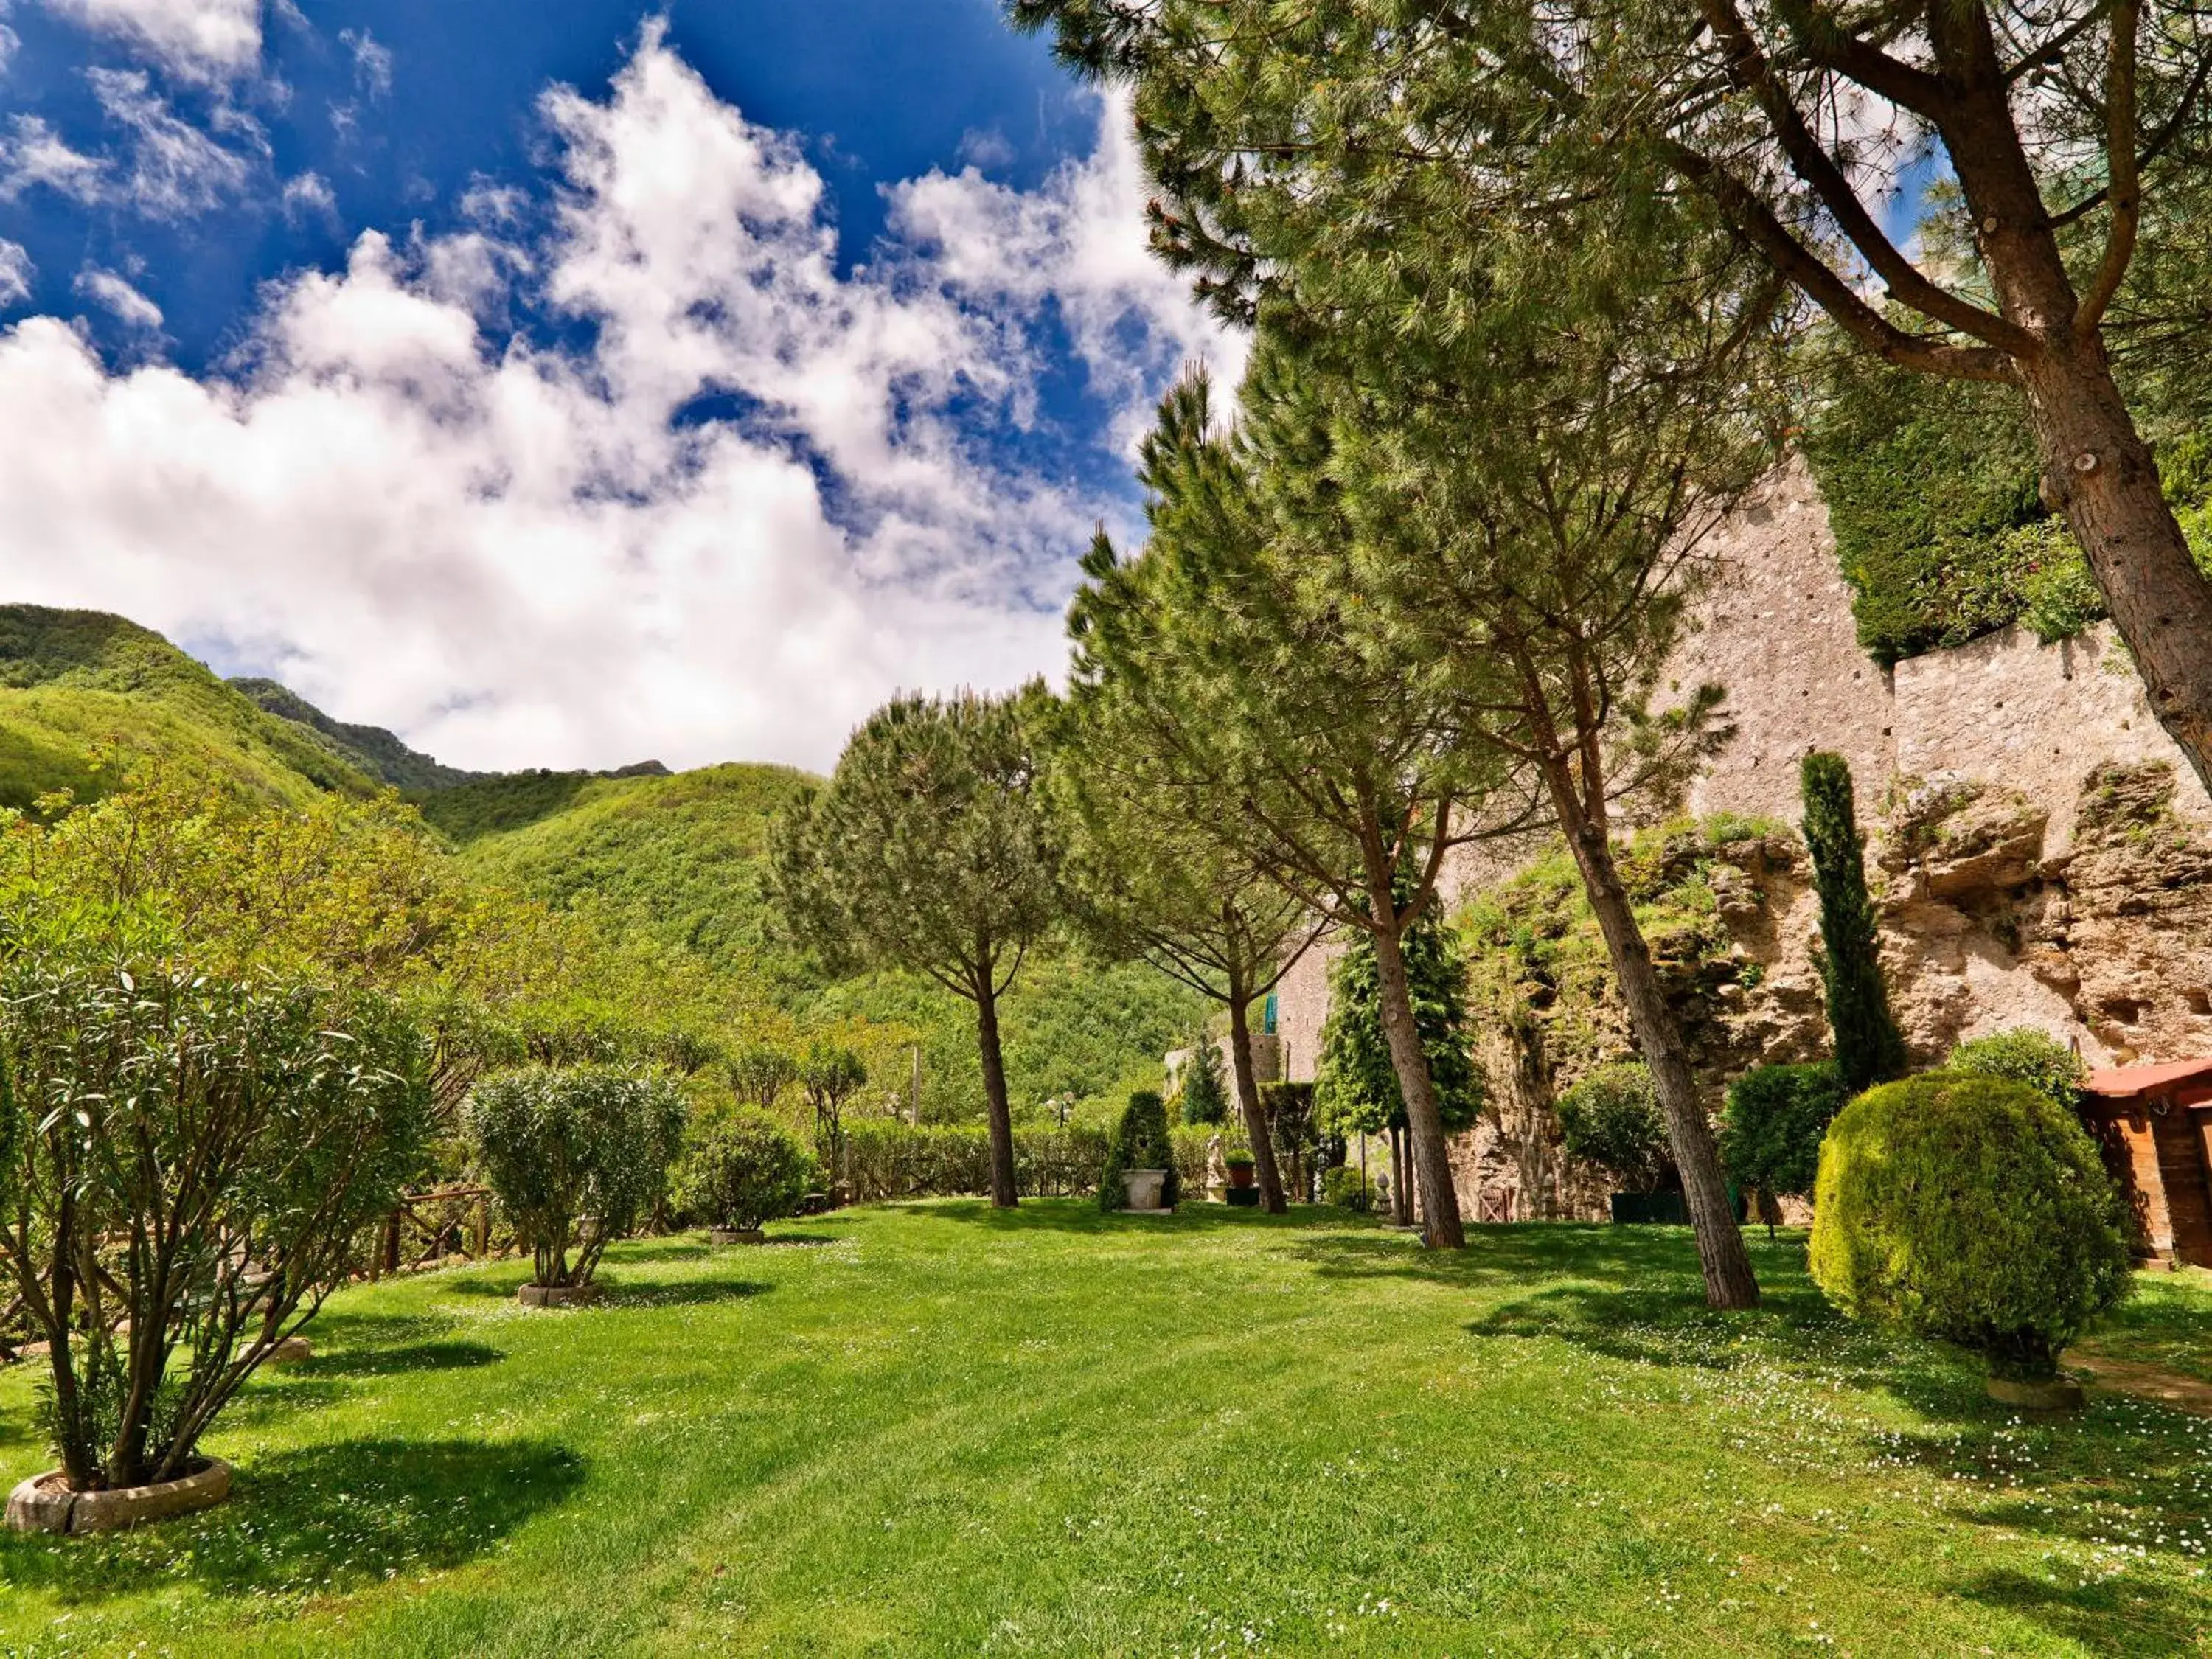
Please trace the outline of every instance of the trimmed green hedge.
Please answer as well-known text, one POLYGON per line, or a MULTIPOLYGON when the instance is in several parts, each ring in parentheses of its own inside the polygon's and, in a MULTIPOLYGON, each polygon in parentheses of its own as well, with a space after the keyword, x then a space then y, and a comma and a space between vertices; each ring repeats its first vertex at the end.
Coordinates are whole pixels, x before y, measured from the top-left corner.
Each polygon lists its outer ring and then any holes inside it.
MULTIPOLYGON (((981 1125, 921 1126, 878 1120, 850 1121, 845 1127, 846 1180, 854 1202, 935 1196, 981 1195, 992 1191, 988 1131, 981 1125)), ((1013 1134, 1017 1192, 1023 1197, 1078 1194, 1092 1191, 1110 1136, 1101 1126, 1073 1125, 1018 1127, 1013 1134)))
POLYGON ((1996 1376, 2039 1379, 2055 1376, 2057 1357, 2092 1319, 2126 1294, 2130 1264, 2126 1218, 2093 1140, 2073 1115, 2033 1087, 2012 1081, 1938 1073, 1879 1086, 1853 1100, 1831 1126, 1820 1156, 1809 1266, 1826 1297, 1847 1314, 1953 1341, 1985 1354, 1996 1376))

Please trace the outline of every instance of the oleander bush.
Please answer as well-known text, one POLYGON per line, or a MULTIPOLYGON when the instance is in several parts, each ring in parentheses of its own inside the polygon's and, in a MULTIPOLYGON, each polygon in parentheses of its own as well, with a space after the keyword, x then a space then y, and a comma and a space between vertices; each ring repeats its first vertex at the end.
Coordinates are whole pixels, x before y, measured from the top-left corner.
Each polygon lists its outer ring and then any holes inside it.
POLYGON ((2130 1263, 2126 1218, 2091 1137, 2069 1112, 2030 1085, 2005 1079, 1938 1073, 1879 1086, 1854 1099, 1831 1125, 1820 1161, 1809 1266, 1828 1298, 1849 1315, 1956 1343, 1984 1354, 1994 1376, 2033 1380, 2054 1377, 2059 1354, 2093 1319, 2118 1303, 2128 1290, 2130 1263))
POLYGON ((1570 1154, 1607 1170, 1624 1190, 1640 1193, 1657 1190, 1672 1168, 1668 1140, 1654 1080, 1644 1063, 1628 1060, 1601 1066, 1560 1095, 1556 1104, 1564 1146, 1570 1154))
POLYGON ((1322 1176, 1322 1197, 1325 1203, 1359 1213, 1370 1213, 1376 1206, 1377 1197, 1375 1183, 1357 1166, 1335 1166, 1324 1171, 1322 1176))
POLYGON ((749 1231, 797 1212, 806 1194, 822 1177, 821 1168, 811 1147, 787 1125, 756 1106, 706 1115, 696 1121, 677 1182, 678 1201, 688 1214, 718 1226, 749 1231))
POLYGON ((225 980, 173 965, 130 968, 30 949, 6 957, 0 990, 0 1261, 49 1351, 42 1413, 70 1491, 145 1486, 189 1473, 198 1443, 248 1376, 348 1279, 358 1237, 392 1209, 425 1153, 432 1117, 424 1035, 386 998, 328 991, 302 981, 225 980))
POLYGON ((634 1230, 665 1192, 668 1170, 679 1148, 686 1114, 683 1097, 665 1076, 622 1066, 590 1065, 568 1067, 533 1066, 501 1074, 477 1085, 465 1109, 464 1127, 473 1164, 532 1251, 535 1285, 562 1288, 589 1284, 607 1243, 634 1230))

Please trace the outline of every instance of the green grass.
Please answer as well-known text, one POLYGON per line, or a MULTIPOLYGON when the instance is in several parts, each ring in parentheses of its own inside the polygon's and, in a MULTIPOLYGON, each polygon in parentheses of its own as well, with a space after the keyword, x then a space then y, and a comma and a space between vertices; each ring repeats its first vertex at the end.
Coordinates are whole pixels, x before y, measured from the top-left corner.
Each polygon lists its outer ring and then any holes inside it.
MULTIPOLYGON (((971 1201, 855 1212, 783 1227, 778 1246, 711 1253, 688 1240, 631 1243, 612 1254, 611 1304, 589 1312, 524 1314, 510 1300, 519 1267, 460 1270, 349 1292, 326 1310, 312 1362, 254 1384, 213 1446, 239 1465, 237 1495, 213 1514, 116 1539, 0 1540, 0 1649, 12 1653, 767 1654, 2180 1654, 2203 1651, 2212 1626, 2205 1563, 2212 1422, 2111 1399, 2060 1425, 2026 1425, 1985 1403, 1974 1373, 1943 1352, 1839 1325, 1806 1285, 1800 1240, 1753 1241, 1770 1297, 1753 1316, 1705 1312, 1686 1236, 1674 1230, 1483 1229, 1462 1258, 1427 1257, 1401 1237, 1313 1211, 1277 1223, 1207 1206, 1165 1222, 1105 1216, 1074 1200, 1000 1216, 971 1201)), ((0 1378, 0 1462, 11 1480, 42 1464, 26 1424, 31 1380, 0 1378)))

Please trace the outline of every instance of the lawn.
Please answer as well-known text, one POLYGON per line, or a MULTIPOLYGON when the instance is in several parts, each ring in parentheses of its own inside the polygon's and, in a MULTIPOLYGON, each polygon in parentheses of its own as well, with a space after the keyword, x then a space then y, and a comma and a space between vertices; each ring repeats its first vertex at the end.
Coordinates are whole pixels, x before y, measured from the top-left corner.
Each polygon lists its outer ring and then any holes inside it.
MULTIPOLYGON (((685 1239, 629 1244, 610 1255, 611 1302, 587 1312, 523 1313, 511 1301, 520 1266, 461 1269, 349 1291, 318 1322, 315 1358, 254 1384, 211 1446, 239 1465, 238 1495, 213 1514, 118 1539, 0 1539, 0 1650, 9 1653, 771 1654, 1900 1654, 2212 1653, 2212 1421, 2117 1397, 2060 1425, 2027 1425, 1984 1402, 1973 1372, 1939 1350, 1876 1338, 1832 1320, 1803 1278, 1801 1239, 1753 1240, 1768 1304, 1754 1316, 1707 1314, 1684 1232, 1577 1227, 1483 1228, 1457 1259, 1321 1211, 1277 1222, 1206 1206, 1169 1221, 1102 1216, 1084 1203, 1031 1203, 1012 1216, 945 1201, 787 1224, 775 1245, 714 1252, 685 1239)), ((0 1376, 0 1471, 11 1481, 46 1462, 29 1421, 33 1377, 0 1376)), ((2148 1340, 2212 1319, 2204 1278, 2159 1275, 2148 1340)))

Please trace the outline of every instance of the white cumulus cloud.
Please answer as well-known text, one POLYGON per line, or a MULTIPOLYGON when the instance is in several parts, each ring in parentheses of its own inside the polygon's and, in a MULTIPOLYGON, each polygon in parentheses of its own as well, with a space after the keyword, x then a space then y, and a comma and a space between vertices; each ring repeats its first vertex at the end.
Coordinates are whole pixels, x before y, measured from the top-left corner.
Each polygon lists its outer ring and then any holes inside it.
POLYGON ((1110 108, 1099 153, 1026 198, 969 175, 920 180, 894 193, 893 234, 869 265, 840 275, 822 182, 794 143, 720 101, 652 26, 604 100, 556 88, 543 105, 559 149, 553 228, 527 246, 483 231, 441 240, 361 235, 344 269, 276 284, 232 368, 198 379, 158 362, 114 370, 61 319, 33 316, 0 334, 0 583, 12 599, 110 608, 280 676, 341 717, 389 724, 441 757, 479 767, 770 758, 826 767, 854 722, 897 688, 1010 685, 1062 659, 1060 609, 1100 501, 1008 460, 978 433, 1029 420, 1041 363, 1030 330, 1046 304, 1063 309, 1095 386, 1134 422, 1186 352, 1238 353, 1142 259, 1139 183, 1110 108), (489 321, 518 292, 565 314, 582 343, 557 349, 494 333, 489 321))
POLYGON ((28 298, 31 293, 35 268, 27 252, 21 244, 0 238, 0 307, 5 307, 28 298))
POLYGON ((44 0, 47 9, 90 31, 123 40, 179 76, 203 81, 226 80, 252 70, 258 63, 262 44, 260 0, 44 0))

